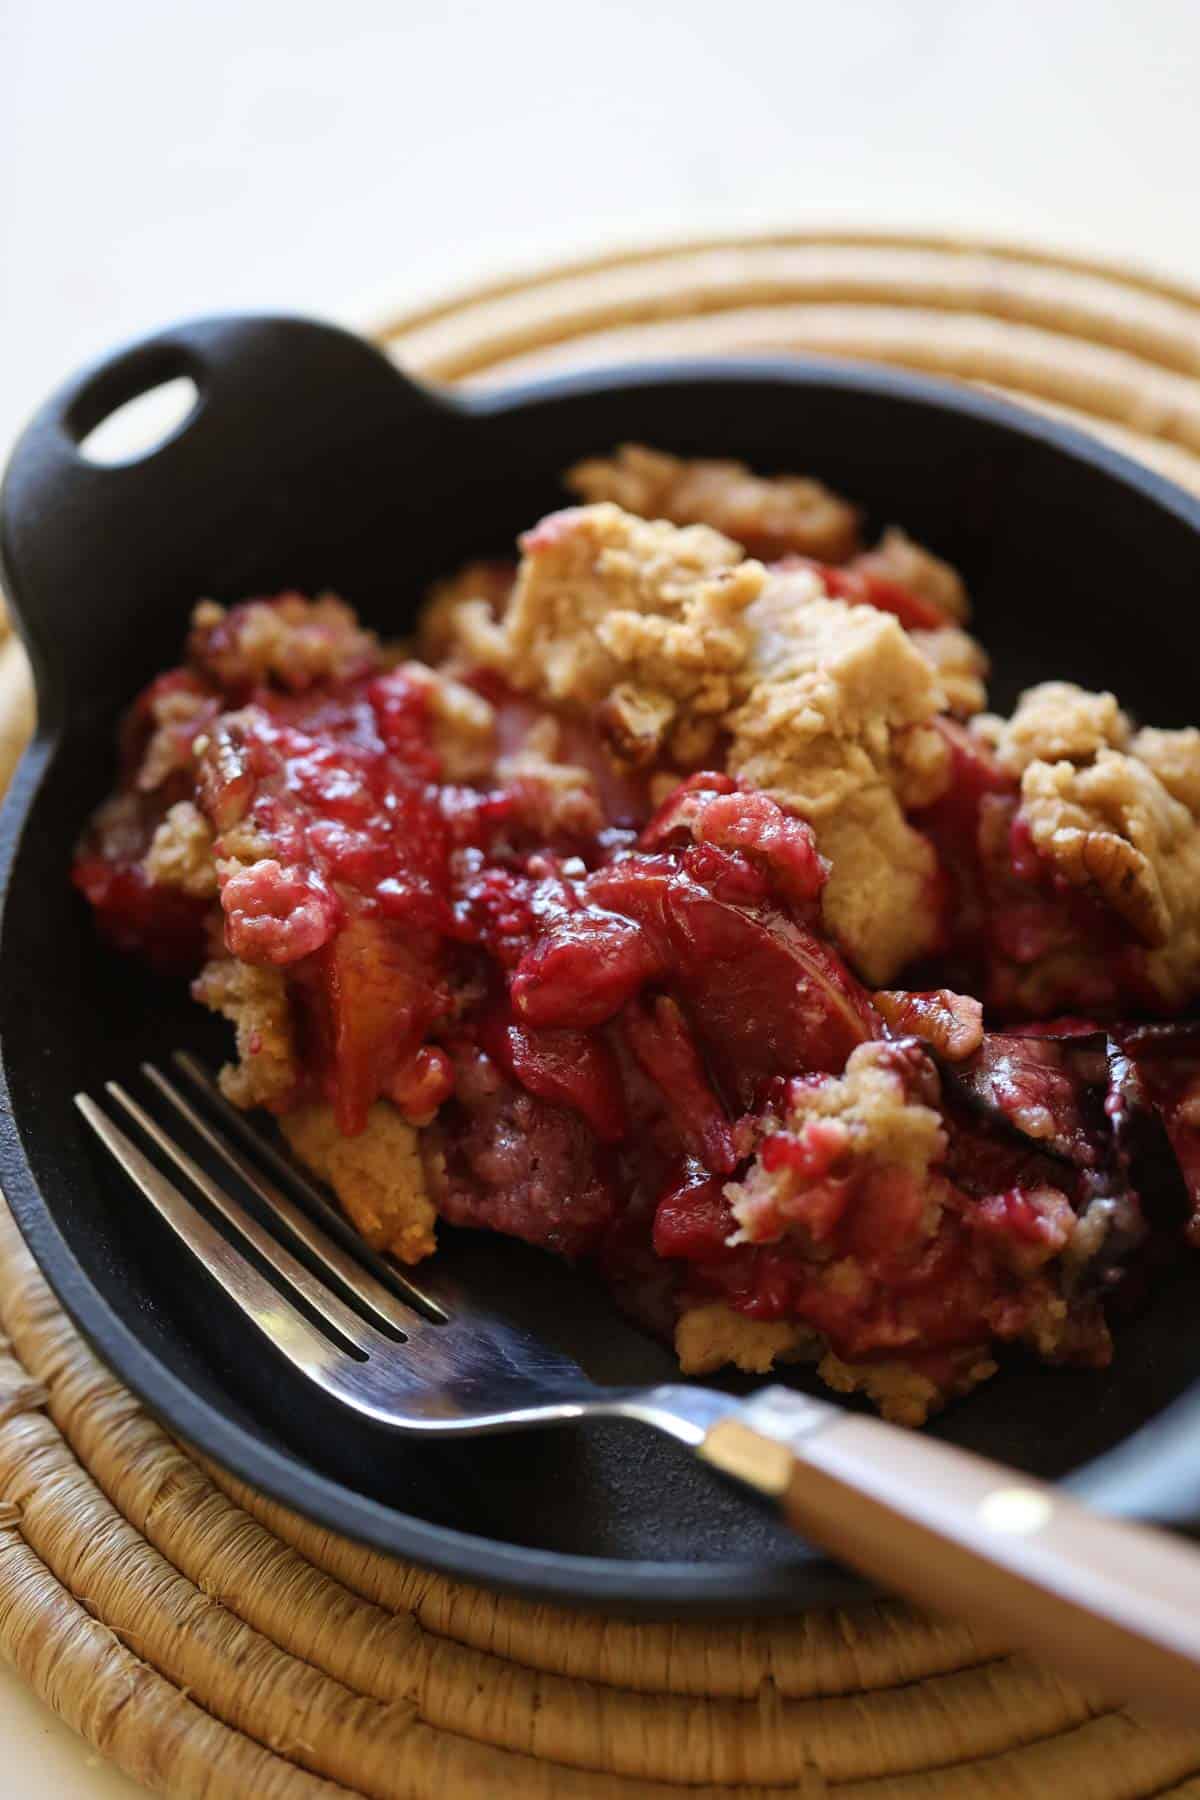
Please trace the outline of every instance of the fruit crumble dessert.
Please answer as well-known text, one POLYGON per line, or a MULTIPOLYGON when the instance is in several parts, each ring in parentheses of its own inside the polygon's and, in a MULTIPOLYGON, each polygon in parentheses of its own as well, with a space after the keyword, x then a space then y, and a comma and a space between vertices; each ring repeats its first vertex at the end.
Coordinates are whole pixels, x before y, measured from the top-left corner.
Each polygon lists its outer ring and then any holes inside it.
POLYGON ((411 643, 382 643, 337 596, 288 594, 196 607, 183 663, 150 683, 123 721, 119 783, 80 843, 73 874, 108 942, 192 979, 192 994, 234 1025, 237 1054, 220 1079, 233 1103, 268 1109, 370 1243, 411 1265, 434 1251, 437 1221, 498 1231, 597 1266, 631 1314, 672 1339, 687 1373, 811 1358, 834 1389, 866 1392, 889 1417, 913 1423, 992 1374, 1003 1346, 1022 1346, 1049 1362, 1104 1366, 1113 1304, 1140 1284, 1167 1232, 1200 1237, 1200 1029, 1183 1018, 1200 991, 1200 731, 1137 728, 1114 697, 1053 680, 1025 692, 1010 719, 986 712, 986 666, 959 574, 895 527, 866 547, 855 508, 814 481, 631 447, 569 471, 577 501, 522 536, 517 560, 471 564, 430 593, 411 643))

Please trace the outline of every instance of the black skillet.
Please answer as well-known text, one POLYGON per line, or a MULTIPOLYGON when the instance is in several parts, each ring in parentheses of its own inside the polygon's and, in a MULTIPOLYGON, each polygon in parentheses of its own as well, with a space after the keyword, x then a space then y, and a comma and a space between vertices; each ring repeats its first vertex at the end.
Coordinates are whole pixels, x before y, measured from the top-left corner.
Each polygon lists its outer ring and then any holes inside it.
MULTIPOLYGON (((71 1093, 180 1042, 219 1056, 222 1037, 181 994, 100 948, 66 876, 75 835, 112 778, 114 718, 148 676, 176 660, 193 600, 333 586, 389 635, 406 629, 427 580, 474 555, 510 548, 514 534, 564 498, 558 475, 575 458, 632 438, 686 453, 737 455, 766 470, 809 470, 866 505, 872 526, 896 520, 966 570, 1003 705, 1025 681, 1056 674, 1115 689, 1138 715, 1167 726, 1193 718, 1200 566, 1200 502, 1082 435, 971 392, 882 369, 801 362, 679 365, 576 376, 482 397, 427 393, 362 341, 331 328, 290 319, 232 317, 183 325, 121 353, 66 385, 33 420, 14 451, 0 502, 3 581, 36 669, 41 724, 0 816, 1 1181, 27 1241, 63 1303, 103 1358, 169 1427, 258 1487, 332 1528, 468 1579, 629 1612, 736 1614, 830 1602, 859 1586, 668 1445, 629 1425, 420 1448, 332 1412, 219 1305, 160 1223, 93 1151, 71 1105, 71 1093), (200 390, 194 412, 159 449, 127 467, 95 467, 76 448, 93 426, 136 394, 183 374, 200 390)), ((1200 1270, 1182 1255, 1142 1312, 1119 1329, 1115 1366, 1106 1373, 1057 1372, 1015 1364, 935 1426, 946 1437, 1047 1478, 1066 1478, 1095 1504, 1186 1527, 1200 1522, 1200 1270)), ((461 1233, 442 1253, 502 1275, 523 1308, 602 1377, 646 1383, 667 1373, 668 1354, 624 1325, 588 1283, 519 1246, 461 1233)))

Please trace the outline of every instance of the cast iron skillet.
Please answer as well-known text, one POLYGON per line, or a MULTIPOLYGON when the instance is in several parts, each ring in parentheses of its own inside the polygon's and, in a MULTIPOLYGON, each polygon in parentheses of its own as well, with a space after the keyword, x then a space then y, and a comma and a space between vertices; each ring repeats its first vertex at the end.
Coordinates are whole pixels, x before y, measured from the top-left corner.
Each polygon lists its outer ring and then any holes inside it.
MULTIPOLYGON (((434 395, 402 377, 365 342, 328 327, 291 319, 235 317, 180 325, 70 382, 36 417, 14 451, 0 505, 4 581, 36 669, 41 723, 0 819, 0 1056, 4 1086, 0 1178, 27 1240, 61 1300, 103 1358, 167 1425, 256 1486, 330 1527, 470 1580, 633 1612, 733 1614, 830 1602, 858 1586, 673 1448, 630 1425, 421 1448, 337 1415, 223 1308, 155 1216, 93 1152, 70 1104, 72 1092, 183 1042, 219 1055, 224 1035, 173 989, 99 949, 66 874, 74 838, 112 778, 114 717, 147 678, 176 660, 193 600, 330 585, 393 636, 409 623, 425 582, 471 556, 510 548, 514 533, 563 500, 558 473, 575 458, 631 438, 683 452, 742 456, 764 469, 812 471, 867 506, 873 526, 896 520, 966 570, 982 637, 996 652, 999 703, 1027 681, 1055 674, 1117 689, 1136 714, 1165 726, 1193 719, 1200 567, 1200 502, 1081 435, 973 393, 882 369, 803 362, 679 365, 570 377, 483 397, 434 395), (198 385, 198 406, 165 446, 129 467, 99 468, 81 459, 76 442, 120 403, 181 373, 198 385)), ((1187 1527, 1200 1520, 1200 1273, 1181 1256, 1144 1311, 1121 1328, 1109 1373, 1057 1372, 1016 1364, 936 1425, 947 1437, 1050 1479, 1064 1477, 1096 1504, 1187 1527)), ((557 1264, 491 1237, 459 1234, 443 1254, 495 1273, 598 1374, 633 1383, 663 1378, 671 1358, 618 1320, 610 1303, 557 1264)))

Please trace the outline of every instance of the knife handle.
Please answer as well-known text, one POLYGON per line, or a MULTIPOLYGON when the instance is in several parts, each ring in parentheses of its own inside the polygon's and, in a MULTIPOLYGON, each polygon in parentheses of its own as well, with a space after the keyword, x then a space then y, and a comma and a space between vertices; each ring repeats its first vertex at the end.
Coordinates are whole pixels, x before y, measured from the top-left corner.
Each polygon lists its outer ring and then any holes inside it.
POLYGON ((1179 1723, 1200 1724, 1200 1550, 1162 1530, 1095 1514, 1065 1492, 927 1436, 782 1389, 770 1387, 710 1428, 698 1452, 706 1461, 776 1499, 795 1531, 922 1606, 971 1620, 1113 1700, 1179 1723))

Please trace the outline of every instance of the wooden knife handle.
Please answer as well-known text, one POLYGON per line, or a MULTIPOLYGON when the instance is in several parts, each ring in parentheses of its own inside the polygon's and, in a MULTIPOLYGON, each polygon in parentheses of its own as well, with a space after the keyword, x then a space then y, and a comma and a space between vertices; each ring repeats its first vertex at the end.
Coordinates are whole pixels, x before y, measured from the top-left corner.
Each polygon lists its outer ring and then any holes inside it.
POLYGON ((781 1388, 768 1388, 710 1429, 698 1452, 711 1464, 776 1498, 795 1530, 916 1603, 981 1624, 1110 1699, 1177 1722, 1200 1725, 1200 1549, 1163 1531, 1094 1514, 1064 1492, 939 1441, 781 1388))

